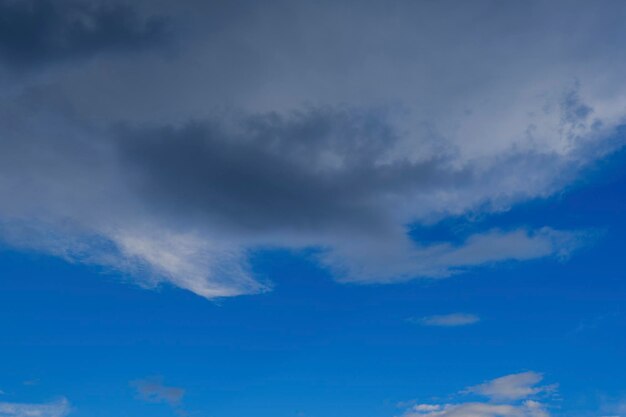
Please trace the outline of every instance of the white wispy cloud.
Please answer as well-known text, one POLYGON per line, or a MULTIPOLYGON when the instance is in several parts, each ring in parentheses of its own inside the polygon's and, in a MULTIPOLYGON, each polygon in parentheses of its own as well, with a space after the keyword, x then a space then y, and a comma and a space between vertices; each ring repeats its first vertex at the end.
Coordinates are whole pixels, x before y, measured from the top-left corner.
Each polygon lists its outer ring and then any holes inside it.
POLYGON ((518 405, 495 404, 485 403, 464 403, 460 404, 430 405, 418 405, 412 410, 404 414, 404 417, 548 417, 549 415, 542 404, 532 400, 528 400, 518 405))
POLYGON ((465 326, 474 324, 480 322, 480 317, 474 314, 460 313, 452 313, 452 314, 428 316, 420 318, 415 318, 410 320, 411 322, 427 326, 450 327, 465 326))
POLYGON ((531 371, 509 375, 492 380, 479 385, 467 388, 465 392, 482 395, 499 401, 502 400, 506 401, 522 399, 539 393, 552 391, 556 389, 556 385, 536 386, 543 378, 542 374, 531 371))
POLYGON ((150 378, 133 381, 130 383, 136 389, 140 399, 150 402, 164 402, 173 406, 179 404, 185 394, 185 390, 183 388, 164 385, 163 377, 152 377, 150 378))
POLYGON ((534 371, 509 375, 463 390, 462 394, 475 394, 488 398, 487 402, 474 401, 434 404, 415 404, 404 413, 402 417, 549 417, 548 405, 539 401, 534 397, 543 392, 551 392, 557 389, 555 385, 540 387, 536 386, 542 379, 542 375, 534 371))
POLYGON ((68 415, 71 411, 71 407, 67 399, 64 398, 57 401, 43 404, 23 403, 0 402, 0 417, 63 417, 68 415))

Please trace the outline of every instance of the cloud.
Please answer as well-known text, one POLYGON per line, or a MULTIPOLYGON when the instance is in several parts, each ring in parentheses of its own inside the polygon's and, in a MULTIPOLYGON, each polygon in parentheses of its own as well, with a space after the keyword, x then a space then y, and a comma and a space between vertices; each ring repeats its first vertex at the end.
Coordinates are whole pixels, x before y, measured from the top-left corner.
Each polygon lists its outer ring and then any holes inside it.
POLYGON ((42 404, 14 403, 0 402, 0 417, 63 417, 69 414, 71 410, 69 402, 65 399, 61 399, 54 402, 42 404))
POLYGON ((482 403, 471 403, 439 405, 435 406, 429 405, 418 405, 415 409, 404 414, 405 417, 547 417, 550 415, 543 408, 541 404, 529 399, 520 405, 506 405, 482 403))
POLYGON ((418 319, 413 319, 410 321, 426 326, 451 327, 464 326, 477 323, 481 320, 477 315, 462 313, 452 313, 454 314, 440 315, 428 316, 418 319))
MULTIPOLYGON (((488 231, 471 236, 461 245, 444 244, 426 245, 410 241, 401 225, 412 215, 414 204, 407 205, 406 199, 421 198, 425 216, 451 206, 447 200, 439 201, 433 193, 446 191, 452 196, 474 189, 475 202, 463 202, 465 210, 488 199, 484 184, 497 178, 494 172, 478 174, 479 167, 451 168, 445 159, 411 163, 404 160, 377 167, 376 158, 394 139, 387 127, 366 114, 313 110, 283 121, 279 116, 262 116, 238 122, 230 133, 210 124, 192 125, 179 129, 119 129, 115 140, 97 138, 105 133, 81 130, 53 132, 50 127, 65 122, 43 113, 46 124, 42 135, 33 119, 13 120, 15 137, 5 140, 4 174, 7 197, 4 207, 6 222, 0 224, 5 240, 15 246, 41 250, 75 261, 104 265, 137 276, 146 287, 164 280, 208 298, 266 291, 268 285, 255 280, 246 264, 246 251, 263 246, 321 247, 320 262, 332 270, 340 280, 355 282, 396 282, 419 277, 446 277, 474 266, 509 260, 523 260, 552 256, 564 256, 581 245, 587 234, 579 231, 536 230, 488 231)), ((506 180, 506 174, 498 172, 497 177, 506 180)))
POLYGON ((165 386, 163 383, 163 379, 158 377, 157 377, 134 381, 130 384, 136 388, 136 389, 140 399, 148 402, 161 403, 166 403, 172 406, 177 406, 183 398, 185 394, 185 390, 177 387, 165 386))
POLYGON ((82 1, 18 0, 1 0, 0 5, 0 56, 2 64, 15 69, 37 68, 49 63, 93 55, 99 52, 114 50, 130 50, 150 45, 160 40, 164 34, 163 21, 154 19, 142 23, 132 8, 118 5, 96 4, 82 1))
POLYGON ((542 375, 534 372, 523 373, 505 376, 475 387, 470 387, 462 392, 466 394, 476 394, 488 397, 490 401, 486 402, 475 401, 443 404, 416 404, 404 413, 402 417, 549 417, 548 406, 532 398, 541 392, 554 391, 555 385, 549 388, 535 387, 542 379, 542 375))
POLYGON ((509 375, 502 377, 493 380, 473 387, 467 388, 466 392, 477 394, 489 397, 495 400, 502 401, 516 400, 526 398, 539 393, 553 391, 556 387, 552 385, 548 386, 535 386, 544 378, 541 374, 530 371, 527 372, 509 375))
POLYGON ((421 277, 442 278, 461 273, 473 267, 507 261, 520 261, 543 258, 549 256, 566 257, 594 234, 583 231, 560 231, 545 227, 537 230, 527 230, 521 229, 510 231, 492 230, 472 235, 460 245, 445 243, 422 245, 407 240, 393 239, 364 240, 351 243, 339 241, 333 251, 321 255, 322 264, 329 266, 340 280, 350 282, 372 283, 399 282, 421 277))
POLYGON ((462 242, 416 242, 407 235, 413 225, 432 224, 449 216, 503 211, 524 200, 549 197, 570 184, 600 159, 622 147, 626 92, 618 87, 626 64, 619 59, 624 28, 614 18, 626 13, 618 4, 601 8, 587 2, 564 8, 542 2, 499 8, 494 18, 488 1, 448 8, 441 2, 400 1, 396 8, 382 8, 374 2, 276 2, 255 14, 256 3, 243 1, 213 4, 188 0, 179 3, 138 1, 133 9, 115 5, 104 8, 93 2, 0 3, 22 23, 17 29, 29 35, 2 37, 5 58, 39 70, 10 83, 0 80, 3 98, 0 108, 0 238, 6 244, 120 272, 149 288, 166 282, 208 298, 257 293, 271 289, 271 282, 259 281, 248 264, 250 253, 268 248, 315 249, 315 259, 342 283, 394 283, 422 277, 443 278, 478 267, 550 257, 562 260, 594 236, 586 230, 557 230, 551 227, 480 230, 462 242), (183 40, 175 54, 101 54, 96 52, 149 44, 160 30, 139 15, 171 19, 183 40), (83 56, 94 57, 52 70, 45 63, 83 56), (19 58, 19 41, 39 45, 24 49, 33 55, 19 58), (576 37, 564 36, 572 26, 581 28, 576 37), (127 17, 110 19, 111 10, 127 17), (34 19, 44 19, 47 25, 33 25, 34 19), (45 43, 60 38, 62 46, 45 43))

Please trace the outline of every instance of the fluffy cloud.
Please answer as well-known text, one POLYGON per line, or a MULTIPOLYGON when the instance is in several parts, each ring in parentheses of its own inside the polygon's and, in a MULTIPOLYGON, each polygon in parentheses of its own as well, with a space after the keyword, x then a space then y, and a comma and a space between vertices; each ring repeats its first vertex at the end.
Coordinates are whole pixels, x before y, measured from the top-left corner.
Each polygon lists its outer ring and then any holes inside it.
POLYGON ((559 7, 557 3, 532 2, 495 9, 489 0, 447 7, 445 2, 398 1, 395 7, 382 7, 374 2, 274 2, 258 13, 256 2, 134 2, 133 6, 86 1, 36 5, 4 1, 1 6, 31 23, 43 16, 38 7, 48 7, 55 12, 44 15, 52 37, 31 24, 25 51, 37 58, 21 61, 13 55, 21 38, 0 24, 0 42, 7 65, 28 65, 41 71, 5 84, 0 109, 0 237, 8 244, 125 272, 147 287, 167 282, 209 298, 267 291, 272 284, 257 281, 246 262, 250 251, 271 247, 317 248, 316 259, 342 282, 400 282, 419 277, 447 277, 477 266, 547 257, 565 258, 589 238, 586 231, 518 228, 479 231, 460 243, 429 243, 410 240, 407 233, 412 224, 430 224, 451 215, 504 210, 521 201, 549 196, 575 180, 581 171, 623 145, 618 132, 623 122, 626 93, 616 82, 626 68, 620 39, 626 30, 616 17, 626 15, 622 2, 559 7), (160 42, 155 14, 173 22, 176 51, 148 48, 141 54, 100 54, 104 49, 160 42), (47 64, 71 56, 73 65, 51 69, 47 64), (42 43, 44 37, 62 45, 42 43), (113 20, 109 13, 123 13, 113 20))
POLYGON ((535 387, 542 379, 542 375, 534 372, 526 372, 505 376, 465 390, 464 394, 476 394, 489 398, 488 402, 475 401, 446 404, 418 404, 413 406, 403 414, 403 417, 549 417, 548 406, 532 398, 540 393, 554 390, 556 386, 542 387, 535 387))
POLYGON ((69 403, 65 398, 54 402, 43 404, 14 403, 0 402, 0 417, 63 417, 69 414, 71 410, 69 403))

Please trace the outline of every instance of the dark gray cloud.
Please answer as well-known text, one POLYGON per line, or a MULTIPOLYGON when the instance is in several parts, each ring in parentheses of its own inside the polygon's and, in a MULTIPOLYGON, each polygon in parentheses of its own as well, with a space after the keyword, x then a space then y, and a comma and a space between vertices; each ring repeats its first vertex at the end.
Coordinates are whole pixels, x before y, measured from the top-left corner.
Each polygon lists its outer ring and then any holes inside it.
POLYGON ((472 180, 472 172, 467 169, 449 170, 445 155, 417 162, 403 161, 381 162, 397 140, 396 133, 378 112, 328 108, 304 110, 290 115, 269 114, 238 118, 228 125, 218 120, 190 123, 183 126, 145 129, 121 128, 117 149, 124 167, 133 173, 132 186, 158 210, 163 209, 187 218, 209 221, 214 224, 247 232, 290 231, 302 232, 338 230, 366 233, 390 227, 388 213, 380 205, 407 194, 426 193, 438 187, 460 187, 472 180))
POLYGON ((626 90, 620 87, 626 65, 622 42, 626 9, 622 2, 527 2, 511 5, 489 1, 467 2, 394 0, 390 3, 339 1, 261 3, 246 1, 122 1, 116 6, 84 0, 80 2, 0 2, 5 16, 0 31, 0 54, 11 67, 43 68, 50 62, 73 59, 53 71, 29 72, 2 86, 0 106, 0 239, 9 244, 121 271, 147 287, 167 282, 209 298, 266 291, 272 284, 258 281, 246 264, 250 251, 269 247, 316 248, 317 260, 340 280, 355 282, 396 282, 419 277, 446 277, 479 265, 552 256, 563 258, 589 238, 585 232, 544 229, 481 230, 462 242, 425 243, 408 239, 407 230, 413 223, 431 223, 450 215, 506 210, 517 202, 549 196, 574 180, 583 169, 623 145, 623 137, 616 134, 626 119, 626 90), (176 53, 107 54, 99 52, 129 50, 160 42, 164 27, 148 16, 163 16, 175 23, 176 53))
POLYGON ((126 51, 144 47, 163 41, 165 34, 165 21, 153 18, 143 21, 130 6, 123 6, 107 2, 95 3, 75 1, 31 0, 0 0, 0 53, 1 61, 5 66, 17 69, 27 69, 38 68, 46 64, 75 58, 88 57, 101 52, 114 51, 126 51))

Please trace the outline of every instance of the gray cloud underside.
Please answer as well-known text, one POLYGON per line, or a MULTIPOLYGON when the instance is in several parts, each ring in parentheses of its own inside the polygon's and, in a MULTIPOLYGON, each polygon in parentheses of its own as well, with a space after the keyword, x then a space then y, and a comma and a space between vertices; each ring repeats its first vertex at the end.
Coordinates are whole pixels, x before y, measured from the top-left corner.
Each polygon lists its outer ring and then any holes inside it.
MULTIPOLYGON (((446 277, 477 266, 505 261, 567 256, 589 238, 588 232, 544 229, 483 230, 460 244, 412 242, 407 236, 407 227, 473 211, 504 211, 517 202, 551 195, 576 179, 582 170, 623 145, 620 130, 625 115, 626 91, 618 84, 625 61, 619 37, 625 30, 615 17, 626 13, 621 2, 605 2, 602 8, 586 3, 564 10, 539 2, 501 8, 487 1, 446 7, 446 2, 393 2, 392 8, 365 1, 358 9, 348 1, 313 4, 298 2, 261 8, 244 2, 157 2, 136 2, 136 9, 120 8, 135 17, 159 15, 176 22, 177 51, 172 54, 172 45, 145 49, 139 54, 98 54, 102 44, 86 42, 88 52, 74 53, 75 65, 47 70, 45 63, 57 60, 32 48, 42 62, 29 61, 41 74, 25 76, 5 90, 0 108, 0 232, 5 243, 125 272, 149 287, 165 281, 209 298, 265 291, 272 285, 256 281, 246 262, 250 251, 270 247, 319 248, 315 258, 342 282, 396 282, 419 277, 446 277), (574 37, 565 36, 569 24, 581 28, 574 37)), ((149 25, 111 31, 121 36, 151 37, 149 25)), ((82 3, 90 11, 104 10, 95 2, 82 3)))
POLYGON ((106 3, 96 4, 84 1, 18 0, 1 0, 0 5, 0 63, 12 69, 20 70, 41 68, 47 64, 55 62, 88 57, 100 52, 113 51, 129 51, 162 42, 165 38, 164 20, 152 18, 145 22, 139 19, 135 11, 130 7, 106 3))

